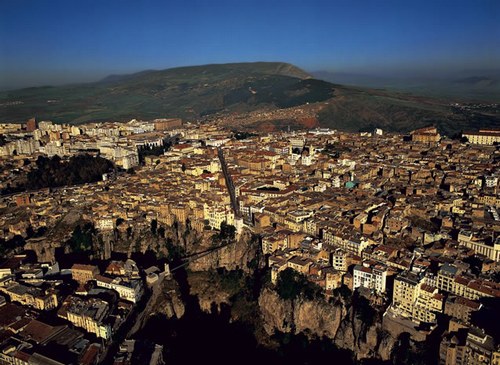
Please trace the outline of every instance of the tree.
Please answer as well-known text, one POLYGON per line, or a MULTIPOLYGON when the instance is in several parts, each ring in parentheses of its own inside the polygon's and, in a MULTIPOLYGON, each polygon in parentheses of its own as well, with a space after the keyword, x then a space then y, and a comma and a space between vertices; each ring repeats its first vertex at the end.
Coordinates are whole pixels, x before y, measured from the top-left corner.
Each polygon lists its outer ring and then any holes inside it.
POLYGON ((71 249, 71 251, 76 253, 87 252, 92 250, 92 235, 94 232, 94 227, 90 224, 86 224, 83 228, 79 225, 76 226, 69 241, 69 245, 71 249))
POLYGON ((287 268, 279 273, 276 289, 279 296, 283 299, 288 300, 288 299, 292 300, 296 299, 299 295, 303 295, 308 299, 313 299, 322 295, 321 287, 309 281, 306 276, 290 268, 287 268))
POLYGON ((225 239, 233 240, 235 237, 236 230, 235 226, 227 224, 224 220, 224 222, 222 222, 220 228, 220 232, 219 237, 220 235, 221 240, 227 240, 225 239))
POLYGON ((352 297, 352 302, 354 309, 356 317, 359 319, 368 327, 372 325, 375 322, 377 314, 376 310, 371 306, 369 300, 364 297, 365 296, 360 295, 357 290, 352 297))
POLYGON ((26 186, 27 188, 36 189, 47 187, 54 187, 96 182, 102 179, 102 174, 113 169, 112 162, 100 157, 94 157, 87 154, 71 156, 68 161, 62 161, 60 157, 56 155, 51 158, 40 156, 36 162, 36 167, 28 173, 26 186))
POLYGON ((277 286, 277 292, 279 296, 283 299, 287 300, 289 299, 293 300, 298 297, 301 291, 301 282, 300 278, 294 270, 290 268, 288 268, 283 271, 279 273, 278 277, 277 286))
POLYGON ((182 247, 173 243, 172 239, 168 238, 165 243, 168 253, 168 259, 169 263, 176 262, 180 260, 185 254, 185 249, 182 247))
POLYGON ((5 241, 2 239, 0 239, 0 256, 4 256, 8 254, 9 252, 17 249, 18 248, 24 247, 25 243, 25 241, 23 237, 19 235, 15 235, 11 240, 5 241))
POLYGON ((151 222, 151 232, 154 234, 158 233, 157 232, 158 223, 156 219, 153 219, 151 222))

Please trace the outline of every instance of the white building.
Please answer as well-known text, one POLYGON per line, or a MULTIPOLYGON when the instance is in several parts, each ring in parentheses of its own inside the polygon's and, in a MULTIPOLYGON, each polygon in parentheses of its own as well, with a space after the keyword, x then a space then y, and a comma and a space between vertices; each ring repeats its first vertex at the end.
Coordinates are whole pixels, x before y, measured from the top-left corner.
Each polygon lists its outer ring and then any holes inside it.
POLYGON ((209 226, 215 229, 220 229, 222 222, 226 222, 229 225, 234 225, 235 221, 234 217, 234 213, 230 210, 229 206, 208 205, 209 204, 204 203, 204 219, 209 221, 209 226))
POLYGON ((332 185, 332 187, 336 188, 340 188, 341 187, 341 183, 340 178, 338 175, 334 175, 336 176, 333 176, 331 181, 332 185))
POLYGON ((381 264, 372 265, 368 263, 363 263, 363 265, 355 265, 353 272, 353 288, 363 287, 372 290, 376 291, 378 293, 386 293, 386 288, 387 268, 381 264))
POLYGON ((59 141, 55 141, 57 142, 50 142, 45 145, 43 149, 41 148, 40 147, 40 151, 45 153, 47 156, 51 157, 57 155, 61 157, 66 155, 66 149, 64 145, 59 141))
POLYGON ((111 278, 99 275, 96 275, 96 280, 97 286, 106 288, 114 290, 118 293, 120 298, 131 302, 135 303, 141 298, 143 291, 142 284, 140 279, 126 281, 118 277, 116 278, 111 278))
POLYGON ((475 144, 492 145, 496 143, 500 143, 500 129, 480 129, 479 132, 464 132, 462 135, 468 139, 471 144, 475 144))
POLYGON ((122 158, 122 165, 123 169, 127 170, 131 168, 139 165, 139 158, 137 153, 132 153, 128 155, 123 157, 122 158))
POLYGON ((498 184, 498 180, 499 180, 498 176, 493 175, 491 176, 485 176, 485 184, 487 188, 495 188, 498 184))
POLYGON ((348 256, 347 252, 340 248, 337 248, 332 254, 332 265, 335 270, 343 272, 347 272, 348 266, 347 258, 348 256))
POLYGON ((113 230, 115 227, 115 220, 111 217, 103 217, 95 220, 95 227, 98 229, 102 231, 109 230, 113 230))
POLYGON ((77 327, 84 328, 88 333, 93 333, 98 337, 105 339, 109 339, 112 334, 112 330, 109 324, 104 323, 109 311, 108 303, 98 298, 81 299, 70 295, 65 301, 58 312, 58 316, 67 320, 77 327))
POLYGON ((30 155, 38 151, 39 147, 39 142, 31 138, 25 140, 21 139, 16 141, 16 151, 18 155, 30 155))

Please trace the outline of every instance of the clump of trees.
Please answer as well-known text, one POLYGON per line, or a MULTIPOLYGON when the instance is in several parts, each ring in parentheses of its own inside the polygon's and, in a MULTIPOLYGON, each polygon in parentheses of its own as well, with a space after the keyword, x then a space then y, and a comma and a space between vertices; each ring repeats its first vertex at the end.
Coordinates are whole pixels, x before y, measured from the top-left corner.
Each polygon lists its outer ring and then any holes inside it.
POLYGON ((241 269, 237 270, 233 270, 229 271, 224 269, 218 272, 220 279, 221 286, 224 291, 228 293, 235 294, 247 289, 245 285, 245 277, 243 272, 241 269))
POLYGON ((343 146, 336 142, 337 143, 327 143, 323 149, 322 149, 321 153, 326 154, 332 157, 337 158, 341 155, 341 153, 347 152, 351 152, 350 148, 346 146, 343 146))
POLYGON ((72 156, 68 161, 63 161, 60 157, 56 155, 51 158, 40 156, 36 162, 36 168, 28 173, 26 185, 27 189, 37 189, 49 187, 55 187, 80 184, 96 182, 102 179, 102 174, 110 171, 114 167, 111 161, 100 157, 94 157, 87 154, 72 156))
POLYGON ((236 230, 235 226, 225 223, 227 222, 222 222, 221 224, 220 231, 219 235, 222 240, 233 240, 235 237, 236 230))
POLYGON ((279 273, 276 289, 277 292, 280 297, 285 300, 293 300, 302 295, 306 298, 311 300, 322 296, 322 290, 320 286, 308 280, 306 276, 290 268, 287 268, 279 273))
POLYGON ((235 226, 225 223, 227 222, 222 222, 221 224, 220 231, 219 233, 212 236, 212 243, 217 244, 234 240, 235 238, 236 229, 235 226))
POLYGON ((157 234, 158 225, 158 221, 156 219, 152 219, 150 227, 151 231, 152 234, 155 235, 157 234))
POLYGON ((160 156, 170 149, 172 143, 170 140, 166 139, 163 141, 163 145, 158 146, 149 144, 144 145, 139 147, 138 150, 139 159, 140 163, 144 163, 145 157, 148 156, 160 156))
POLYGON ((171 263, 179 263, 184 256, 186 255, 186 251, 185 248, 179 245, 175 244, 171 238, 167 238, 165 245, 167 249, 168 253, 168 262, 171 263))
POLYGON ((0 239, 0 257, 4 257, 6 256, 13 251, 20 248, 24 247, 25 243, 25 239, 21 236, 19 235, 15 235, 14 237, 8 240, 0 239))
POLYGON ((83 227, 79 225, 76 226, 68 243, 72 253, 79 253, 88 252, 92 250, 92 241, 93 243, 92 237, 95 232, 95 229, 91 223, 86 223, 83 227))
POLYGON ((241 131, 233 130, 233 135, 236 140, 242 140, 253 137, 258 136, 257 134, 245 131, 241 131))

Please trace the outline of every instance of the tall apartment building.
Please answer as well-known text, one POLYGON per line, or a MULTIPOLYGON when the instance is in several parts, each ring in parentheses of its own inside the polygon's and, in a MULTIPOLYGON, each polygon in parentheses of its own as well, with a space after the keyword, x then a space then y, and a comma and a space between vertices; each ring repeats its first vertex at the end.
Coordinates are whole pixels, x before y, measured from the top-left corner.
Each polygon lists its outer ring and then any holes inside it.
POLYGON ((136 303, 141 297, 143 293, 143 288, 142 283, 140 279, 130 280, 125 280, 119 277, 115 278, 112 278, 100 275, 97 275, 95 279, 96 279, 97 286, 106 288, 114 290, 118 293, 120 298, 131 302, 136 303))
POLYGON ((476 300, 483 297, 500 297, 500 284, 495 282, 477 279, 471 279, 465 276, 458 274, 458 269, 454 266, 445 263, 438 272, 437 279, 437 286, 439 290, 445 291, 465 298, 471 300, 476 300))
POLYGON ((429 323, 436 323, 437 319, 435 314, 443 312, 443 304, 444 296, 438 292, 438 289, 424 283, 420 283, 417 287, 417 295, 412 314, 412 318, 419 321, 429 323))
POLYGON ((383 265, 379 264, 372 265, 374 264, 363 263, 363 265, 355 265, 353 272, 353 288, 355 289, 359 287, 362 287, 373 290, 378 293, 382 294, 386 292, 387 267, 383 265))
POLYGON ((178 118, 166 118, 162 119, 156 119, 152 122, 154 122, 154 130, 157 131, 162 131, 179 127, 183 126, 182 125, 182 119, 178 118))
POLYGON ((500 236, 491 244, 487 244, 483 239, 476 238, 472 232, 463 230, 459 232, 458 238, 458 242, 462 245, 474 250, 476 254, 480 254, 485 256, 494 261, 500 262, 500 236))
POLYGON ((410 318, 413 313, 414 304, 417 298, 417 286, 419 285, 420 279, 417 275, 411 272, 406 271, 396 276, 394 281, 393 296, 393 307, 402 314, 410 318))
POLYGON ((430 323, 436 323, 436 313, 443 313, 443 306, 444 296, 438 292, 438 289, 425 283, 425 278, 421 278, 413 272, 406 271, 400 274, 395 278, 393 296, 393 305, 395 309, 405 316, 411 318, 416 321, 430 323))
POLYGON ((0 292, 8 295, 11 301, 20 303, 20 304, 29 306, 39 310, 50 310, 56 308, 58 304, 57 296, 53 290, 43 290, 39 288, 18 283, 12 280, 12 277, 7 277, 2 279, 0 286, 0 292))
POLYGON ((32 132, 36 130, 38 126, 38 124, 36 120, 36 118, 30 118, 26 123, 26 131, 28 132, 32 132))

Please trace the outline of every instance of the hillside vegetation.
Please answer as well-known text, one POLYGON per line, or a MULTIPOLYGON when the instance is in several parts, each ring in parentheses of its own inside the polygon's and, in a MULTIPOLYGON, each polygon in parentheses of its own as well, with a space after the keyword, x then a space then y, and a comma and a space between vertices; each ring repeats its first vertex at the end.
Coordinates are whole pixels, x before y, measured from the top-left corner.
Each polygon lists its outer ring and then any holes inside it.
POLYGON ((94 83, 49 87, 30 88, 0 93, 0 121, 23 121, 33 116, 58 122, 69 122, 76 123, 88 121, 113 120, 129 120, 133 118, 149 119, 161 117, 172 117, 195 118, 221 111, 231 112, 299 105, 306 102, 322 101, 332 97, 331 84, 324 81, 306 82, 310 76, 295 66, 284 63, 261 62, 199 66, 176 68, 159 71, 146 71, 129 75, 113 75, 94 83))
POLYGON ((416 96, 410 94, 371 89, 365 89, 335 85, 334 97, 328 101, 328 105, 319 113, 319 121, 321 125, 331 128, 354 132, 361 131, 371 131, 376 127, 395 132, 407 132, 417 128, 432 125, 437 126, 441 133, 451 136, 463 130, 471 130, 486 127, 500 126, 500 113, 494 112, 486 114, 478 111, 473 113, 464 113, 452 107, 447 100, 416 96))

